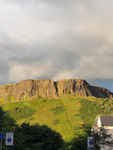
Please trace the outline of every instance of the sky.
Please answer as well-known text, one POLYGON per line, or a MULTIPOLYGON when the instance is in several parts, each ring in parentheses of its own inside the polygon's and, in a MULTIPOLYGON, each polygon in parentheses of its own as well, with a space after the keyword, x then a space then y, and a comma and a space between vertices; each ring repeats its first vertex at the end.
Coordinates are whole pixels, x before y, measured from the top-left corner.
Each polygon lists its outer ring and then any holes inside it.
POLYGON ((94 85, 103 87, 108 89, 113 93, 113 21, 112 17, 113 11, 113 0, 105 1, 107 0, 17 0, 19 1, 11 0, 0 0, 0 85, 10 83, 16 83, 23 80, 30 79, 51 79, 57 81, 63 79, 85 79, 90 85, 94 85))

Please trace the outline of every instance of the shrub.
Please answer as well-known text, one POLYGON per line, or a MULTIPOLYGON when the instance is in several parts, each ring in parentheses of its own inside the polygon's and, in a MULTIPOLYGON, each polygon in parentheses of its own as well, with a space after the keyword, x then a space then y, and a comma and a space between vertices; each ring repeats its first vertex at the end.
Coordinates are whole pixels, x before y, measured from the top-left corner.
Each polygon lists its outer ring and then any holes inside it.
POLYGON ((54 119, 56 120, 53 120, 53 124, 56 125, 60 123, 58 119, 54 119))
POLYGON ((31 117, 35 112, 33 109, 26 106, 21 108, 19 107, 15 107, 10 110, 7 111, 9 115, 15 119, 16 120, 20 120, 26 118, 31 117))
POLYGON ((24 99, 25 101, 28 100, 29 100, 28 94, 24 99))
POLYGON ((66 109, 62 106, 58 107, 56 107, 52 109, 49 110, 53 111, 54 114, 57 115, 65 111, 66 109))
POLYGON ((67 90, 67 94, 70 94, 70 91, 67 90))
POLYGON ((62 91, 61 93, 62 97, 64 94, 62 91))
POLYGON ((9 96, 8 98, 9 102, 13 102, 14 100, 14 95, 13 97, 9 96))

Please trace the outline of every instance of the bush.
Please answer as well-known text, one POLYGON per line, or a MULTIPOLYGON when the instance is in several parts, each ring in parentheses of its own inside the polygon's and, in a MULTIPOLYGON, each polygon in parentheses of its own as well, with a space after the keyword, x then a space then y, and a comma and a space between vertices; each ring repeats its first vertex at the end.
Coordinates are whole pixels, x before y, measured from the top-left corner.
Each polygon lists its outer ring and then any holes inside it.
POLYGON ((87 150, 87 137, 85 137, 81 135, 78 136, 80 137, 74 138, 72 144, 73 142, 71 149, 69 150, 87 150))
POLYGON ((67 91, 67 94, 70 94, 70 91, 67 91))
POLYGON ((21 108, 19 107, 15 107, 10 110, 7 110, 7 112, 10 116, 16 120, 19 120, 30 117, 33 115, 34 115, 35 111, 33 109, 26 106, 21 108))

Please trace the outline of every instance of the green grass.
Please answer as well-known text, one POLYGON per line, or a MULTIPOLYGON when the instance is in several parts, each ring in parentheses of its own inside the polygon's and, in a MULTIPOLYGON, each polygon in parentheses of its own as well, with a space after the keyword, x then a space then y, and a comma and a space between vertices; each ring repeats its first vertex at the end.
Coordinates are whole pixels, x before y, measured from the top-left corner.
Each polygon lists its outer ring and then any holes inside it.
POLYGON ((111 100, 106 99, 102 98, 98 98, 100 99, 93 99, 89 100, 85 99, 81 99, 81 103, 82 107, 80 108, 79 115, 80 116, 83 121, 84 119, 84 123, 88 123, 92 124, 94 121, 97 115, 101 114, 104 115, 102 114, 109 115, 113 115, 113 101, 111 100))
POLYGON ((73 97, 69 95, 68 96, 67 98, 52 99, 44 98, 39 98, 30 100, 26 99, 26 101, 12 102, 0 105, 3 107, 4 111, 8 111, 11 117, 12 117, 16 120, 18 124, 22 124, 24 122, 29 122, 31 125, 37 123, 41 125, 45 124, 46 125, 47 125, 54 130, 55 130, 61 134, 63 138, 66 142, 70 142, 76 135, 75 135, 78 128, 79 127, 84 123, 89 123, 92 125, 97 115, 102 114, 108 114, 113 115, 113 102, 112 100, 96 98, 86 97, 77 96, 73 97))

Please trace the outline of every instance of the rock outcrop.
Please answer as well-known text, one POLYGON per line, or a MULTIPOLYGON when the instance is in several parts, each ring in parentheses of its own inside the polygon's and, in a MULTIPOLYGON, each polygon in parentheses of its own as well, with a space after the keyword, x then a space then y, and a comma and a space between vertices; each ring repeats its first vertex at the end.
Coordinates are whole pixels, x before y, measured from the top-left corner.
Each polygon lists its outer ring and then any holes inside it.
POLYGON ((113 93, 112 93, 107 89, 100 87, 92 86, 84 80, 78 79, 66 79, 55 82, 54 81, 49 79, 43 80, 32 80, 28 79, 30 80, 25 80, 15 84, 0 85, 0 101, 2 101, 4 103, 14 101, 14 102, 24 100, 29 100, 35 98, 44 97, 53 98, 64 97, 69 94, 74 95, 89 96, 93 96, 99 98, 104 98, 113 99, 113 93))

